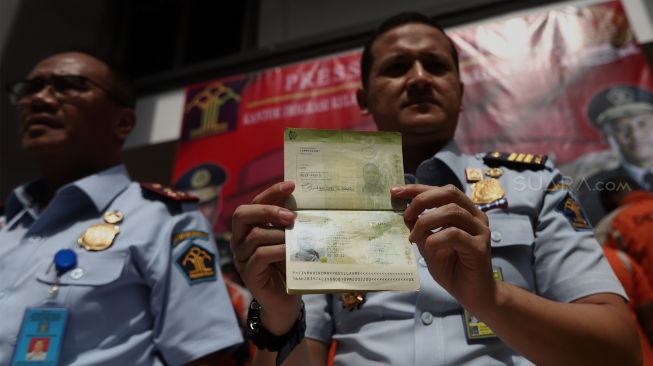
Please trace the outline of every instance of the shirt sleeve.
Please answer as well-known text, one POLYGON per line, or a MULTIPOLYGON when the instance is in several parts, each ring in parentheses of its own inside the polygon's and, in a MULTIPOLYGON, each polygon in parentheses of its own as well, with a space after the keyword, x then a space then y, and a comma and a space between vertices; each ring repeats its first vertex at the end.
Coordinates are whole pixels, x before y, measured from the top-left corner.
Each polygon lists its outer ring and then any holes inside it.
POLYGON ((589 295, 600 293, 613 293, 627 298, 623 289, 604 257, 601 249, 593 236, 593 231, 585 214, 572 192, 556 183, 561 181, 561 174, 555 169, 551 174, 549 188, 542 193, 541 206, 535 222, 534 268, 538 293, 547 298, 561 302, 570 302, 589 295))
POLYGON ((151 283, 151 305, 154 316, 154 343, 166 362, 172 365, 181 365, 209 354, 242 342, 242 337, 232 305, 218 266, 219 260, 216 245, 208 224, 197 210, 172 216, 168 223, 164 224, 158 232, 147 274, 151 283))
POLYGON ((331 311, 332 295, 304 295, 302 298, 305 304, 306 318, 306 326, 305 337, 322 342, 328 345, 332 340, 334 325, 331 311))

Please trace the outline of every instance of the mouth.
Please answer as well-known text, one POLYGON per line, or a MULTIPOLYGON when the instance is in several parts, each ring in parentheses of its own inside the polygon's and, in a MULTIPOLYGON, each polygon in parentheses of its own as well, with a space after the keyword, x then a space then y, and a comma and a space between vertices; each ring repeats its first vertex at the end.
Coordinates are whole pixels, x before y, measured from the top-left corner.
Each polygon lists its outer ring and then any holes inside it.
POLYGON ((63 123, 53 115, 46 113, 29 114, 23 124, 23 132, 34 130, 39 130, 44 128, 53 129, 58 129, 63 128, 63 123))
POLYGON ((437 99, 431 96, 418 96, 410 98, 404 102, 402 107, 406 108, 407 107, 417 106, 430 105, 440 106, 441 104, 437 99))

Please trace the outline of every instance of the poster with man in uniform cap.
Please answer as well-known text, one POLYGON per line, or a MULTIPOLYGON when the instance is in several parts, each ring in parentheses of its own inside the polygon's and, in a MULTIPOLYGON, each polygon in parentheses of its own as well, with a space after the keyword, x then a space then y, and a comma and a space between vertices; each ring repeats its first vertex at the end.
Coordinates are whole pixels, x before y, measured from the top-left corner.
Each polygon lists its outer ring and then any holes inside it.
POLYGON ((587 107, 587 118, 595 128, 602 132, 611 149, 588 154, 560 169, 571 178, 571 182, 578 193, 578 197, 586 211, 591 222, 595 225, 606 213, 601 205, 599 198, 600 191, 606 189, 618 189, 607 184, 612 177, 629 177, 638 185, 626 188, 630 190, 643 189, 653 192, 653 92, 634 85, 613 85, 601 90, 592 97, 587 107))

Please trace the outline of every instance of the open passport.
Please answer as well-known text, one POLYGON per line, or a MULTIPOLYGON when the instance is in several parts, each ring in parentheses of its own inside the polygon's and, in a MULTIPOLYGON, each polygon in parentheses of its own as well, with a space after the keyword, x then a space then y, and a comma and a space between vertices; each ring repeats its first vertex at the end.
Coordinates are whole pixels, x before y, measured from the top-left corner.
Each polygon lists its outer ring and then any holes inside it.
POLYGON ((284 170, 285 180, 295 181, 295 190, 286 203, 286 207, 296 213, 295 225, 286 229, 286 274, 287 292, 291 294, 390 290, 419 291, 419 280, 412 245, 408 240, 409 232, 403 220, 403 211, 406 207, 405 200, 391 200, 390 187, 404 183, 401 134, 392 132, 368 132, 287 128, 284 134, 284 170))

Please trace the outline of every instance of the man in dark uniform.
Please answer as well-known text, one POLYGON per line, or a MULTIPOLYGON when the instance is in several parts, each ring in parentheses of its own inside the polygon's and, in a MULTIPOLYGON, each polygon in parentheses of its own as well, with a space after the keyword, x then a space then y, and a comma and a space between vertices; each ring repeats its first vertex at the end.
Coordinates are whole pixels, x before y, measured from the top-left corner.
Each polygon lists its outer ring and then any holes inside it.
POLYGON ((199 207, 213 228, 220 213, 221 198, 220 191, 227 178, 226 173, 219 165, 211 163, 203 163, 190 169, 181 176, 173 186, 177 189, 186 192, 198 198, 199 198, 199 207))
POLYGON ((612 152, 616 158, 616 166, 610 164, 609 154, 593 154, 606 157, 594 159, 588 158, 580 159, 586 161, 592 160, 591 164, 582 164, 586 172, 579 171, 573 186, 578 190, 578 197, 587 214, 591 223, 596 225, 606 213, 600 202, 599 195, 600 191, 621 188, 606 184, 614 178, 621 177, 628 177, 637 184, 627 189, 631 191, 641 189, 653 191, 653 93, 639 87, 627 85, 615 85, 602 90, 593 97, 588 106, 587 114, 594 127, 600 130, 612 148, 612 152), (584 172, 590 176, 583 176, 584 172))

